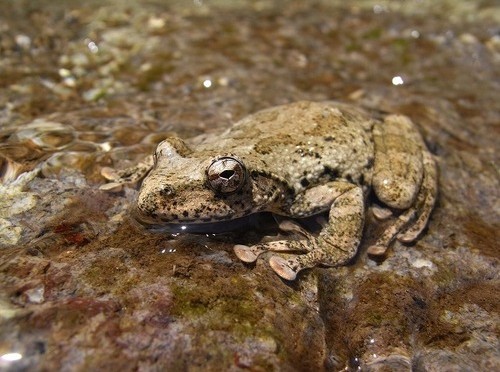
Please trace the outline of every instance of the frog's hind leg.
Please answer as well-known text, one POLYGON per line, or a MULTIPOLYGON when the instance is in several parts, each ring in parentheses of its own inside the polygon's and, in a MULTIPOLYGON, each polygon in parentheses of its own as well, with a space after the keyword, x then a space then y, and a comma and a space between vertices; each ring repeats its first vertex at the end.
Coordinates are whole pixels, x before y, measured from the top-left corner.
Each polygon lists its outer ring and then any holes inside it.
POLYGON ((355 255, 361 239, 364 222, 364 202, 362 189, 358 187, 354 187, 335 199, 331 207, 329 215, 329 223, 321 232, 318 238, 313 238, 309 242, 311 246, 308 253, 290 258, 286 258, 278 256, 272 256, 269 262, 272 268, 281 278, 288 280, 294 280, 298 272, 303 269, 313 267, 320 264, 330 266, 335 266, 345 264, 355 255))
POLYGON ((382 234, 378 239, 375 244, 368 248, 368 253, 375 256, 381 256, 385 254, 388 247, 395 238, 403 242, 408 243, 414 241, 426 226, 435 203, 437 192, 437 171, 434 159, 428 151, 424 149, 423 154, 423 179, 414 205, 401 214, 396 219, 382 234))

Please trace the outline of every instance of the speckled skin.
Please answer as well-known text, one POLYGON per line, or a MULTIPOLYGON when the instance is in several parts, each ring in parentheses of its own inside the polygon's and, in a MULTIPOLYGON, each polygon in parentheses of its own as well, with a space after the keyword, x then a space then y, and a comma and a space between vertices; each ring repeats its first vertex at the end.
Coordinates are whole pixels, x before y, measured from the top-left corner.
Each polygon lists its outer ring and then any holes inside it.
POLYGON ((168 138, 157 146, 153 168, 142 184, 137 203, 137 210, 141 220, 154 224, 173 224, 186 225, 230 220, 260 211, 268 211, 278 215, 295 218, 309 216, 329 210, 329 221, 317 237, 313 237, 296 224, 284 221, 279 225, 283 230, 294 231, 305 239, 272 242, 251 247, 235 245, 235 254, 245 262, 255 261, 262 252, 269 251, 295 252, 293 256, 274 255, 270 260, 271 267, 283 278, 293 280, 299 270, 321 264, 332 266, 345 264, 354 256, 362 237, 367 192, 372 188, 380 201, 399 215, 370 250, 374 254, 383 254, 394 238, 400 236, 405 242, 415 239, 425 226, 433 207, 437 189, 435 164, 413 124, 404 116, 391 115, 380 121, 372 119, 367 113, 353 106, 334 102, 299 102, 263 110, 244 118, 218 137, 206 138, 191 149, 179 138, 168 138), (230 167, 227 173, 222 173, 225 168, 230 167))

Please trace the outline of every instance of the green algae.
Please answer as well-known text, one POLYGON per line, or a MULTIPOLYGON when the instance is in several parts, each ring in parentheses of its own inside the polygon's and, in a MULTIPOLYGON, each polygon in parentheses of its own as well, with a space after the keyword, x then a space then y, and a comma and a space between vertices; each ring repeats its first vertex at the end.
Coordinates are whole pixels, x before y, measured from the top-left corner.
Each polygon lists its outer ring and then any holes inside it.
POLYGON ((204 327, 211 330, 234 332, 240 339, 258 333, 267 333, 261 325, 257 326, 264 315, 263 308, 258 306, 259 302, 246 281, 238 276, 227 278, 217 278, 211 282, 209 286, 194 285, 186 282, 182 284, 177 282, 172 282, 173 304, 170 311, 173 316, 184 318, 198 317, 203 319, 204 327))
POLYGON ((122 279, 128 271, 126 264, 117 260, 114 256, 111 258, 100 258, 92 262, 92 263, 83 273, 82 278, 95 288, 99 288, 104 291, 111 292, 116 291, 119 286, 127 285, 128 280, 124 282, 122 279), (116 277, 121 278, 119 283, 117 283, 116 277))

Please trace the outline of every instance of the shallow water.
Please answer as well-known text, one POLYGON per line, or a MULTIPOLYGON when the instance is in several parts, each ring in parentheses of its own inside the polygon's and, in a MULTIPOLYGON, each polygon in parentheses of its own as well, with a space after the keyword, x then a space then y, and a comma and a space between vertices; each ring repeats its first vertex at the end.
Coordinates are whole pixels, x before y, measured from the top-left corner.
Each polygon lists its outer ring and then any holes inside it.
MULTIPOLYGON (((0 365, 8 369, 169 369, 337 370, 346 369, 439 370, 450 368, 487 371, 499 368, 498 335, 498 229, 500 225, 498 136, 500 120, 500 9, 494 1, 359 1, 354 4, 338 1, 211 2, 145 1, 63 2, 0 1, 0 193, 0 281, 0 365), (440 196, 426 234, 413 246, 394 245, 385 262, 371 261, 363 251, 377 227, 370 223, 361 251, 351 267, 311 270, 301 275, 296 283, 285 283, 272 273, 264 259, 253 266, 242 265, 232 253, 233 235, 175 237, 142 229, 128 216, 137 190, 129 186, 117 194, 100 191, 102 167, 127 168, 149 154, 160 140, 173 133, 184 138, 215 133, 258 109, 303 99, 319 101, 332 99, 356 103, 379 113, 394 112, 409 115, 418 125, 440 168, 440 196)), ((258 240, 268 231, 250 230, 244 239, 258 240)))

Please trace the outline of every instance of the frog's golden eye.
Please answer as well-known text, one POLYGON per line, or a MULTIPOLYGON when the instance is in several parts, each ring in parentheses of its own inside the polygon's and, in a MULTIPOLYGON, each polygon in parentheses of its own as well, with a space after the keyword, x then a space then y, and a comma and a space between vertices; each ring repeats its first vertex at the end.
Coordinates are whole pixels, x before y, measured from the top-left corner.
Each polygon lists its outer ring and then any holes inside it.
POLYGON ((227 156, 215 158, 206 170, 208 184, 214 192, 222 194, 229 194, 240 190, 244 185, 246 178, 246 169, 243 163, 238 158, 227 156))

